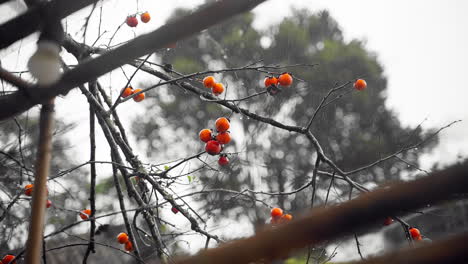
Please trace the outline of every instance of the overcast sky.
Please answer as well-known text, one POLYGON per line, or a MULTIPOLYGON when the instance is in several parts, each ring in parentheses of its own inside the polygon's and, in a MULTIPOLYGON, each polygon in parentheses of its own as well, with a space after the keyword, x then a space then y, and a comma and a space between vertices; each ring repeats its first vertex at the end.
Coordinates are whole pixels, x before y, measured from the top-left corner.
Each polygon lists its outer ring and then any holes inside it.
MULTIPOLYGON (((460 118, 464 121, 443 132, 439 147, 429 156, 423 158, 423 167, 428 168, 435 162, 449 163, 455 161, 458 154, 468 155, 468 121, 468 109, 467 105, 468 91, 465 79, 468 75, 468 33, 467 29, 468 23, 468 1, 458 0, 403 0, 385 1, 363 0, 352 1, 348 0, 270 0, 256 8, 257 19, 255 25, 260 28, 266 28, 270 24, 279 22, 285 16, 291 14, 291 8, 306 8, 312 11, 327 9, 340 25, 347 40, 355 38, 367 41, 367 48, 376 53, 388 79, 388 98, 387 105, 395 111, 404 124, 415 126, 427 119, 422 125, 427 128, 438 128, 460 118)), ((179 6, 196 5, 203 2, 194 0, 177 0, 170 4, 179 6)), ((154 5, 160 6, 160 2, 154 5)))
MULTIPOLYGON (((468 111, 465 100, 468 96, 465 78, 468 74, 468 67, 464 66, 468 59, 468 35, 466 29, 468 18, 465 14, 468 9, 468 1, 458 0, 418 0, 406 1, 402 0, 386 1, 360 0, 270 0, 254 9, 256 15, 255 27, 265 29, 291 13, 291 8, 306 8, 312 11, 327 9, 340 25, 347 40, 355 38, 367 41, 367 48, 376 53, 388 79, 388 98, 387 105, 395 111, 404 124, 416 125, 427 119, 422 125, 427 128, 437 128, 455 120, 468 118, 468 111)), ((423 157, 423 167, 429 167, 436 161, 447 163, 453 162, 459 154, 467 155, 468 151, 468 137, 465 132, 468 128, 468 123, 464 121, 443 132, 439 146, 431 155, 423 157)), ((162 25, 175 7, 195 7, 204 1, 200 0, 179 0, 163 1, 139 0, 139 11, 148 10, 153 16, 150 24, 138 27, 135 32, 138 34, 152 30, 162 25)), ((107 7, 113 11, 104 10, 104 24, 111 30, 121 23, 123 17, 136 11, 136 4, 114 0, 107 0, 107 7)), ((7 60, 1 60, 10 69, 23 70, 21 60, 13 52, 7 60)), ((4 21, 15 14, 4 9, 0 22, 4 21)), ((79 29, 82 23, 72 23, 68 19, 66 27, 79 29)), ((23 47, 34 46, 33 41, 26 40, 22 43, 23 47)), ((64 115, 71 116, 67 109, 68 103, 64 106, 64 115)), ((33 50, 25 48, 21 53, 26 54, 33 50)), ((130 29, 123 28, 123 32, 131 33, 130 29)), ((88 14, 90 10, 84 10, 82 14, 88 14)))

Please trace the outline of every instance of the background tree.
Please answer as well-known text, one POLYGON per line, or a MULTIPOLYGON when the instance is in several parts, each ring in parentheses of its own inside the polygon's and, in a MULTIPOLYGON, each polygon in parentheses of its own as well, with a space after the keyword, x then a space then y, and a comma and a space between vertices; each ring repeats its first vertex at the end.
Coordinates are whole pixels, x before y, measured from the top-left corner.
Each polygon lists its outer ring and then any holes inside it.
MULTIPOLYGON (((344 170, 351 170, 368 164, 424 139, 425 132, 419 127, 403 127, 394 113, 385 106, 386 94, 386 80, 382 66, 378 62, 376 55, 366 50, 364 44, 358 40, 345 41, 338 24, 326 11, 314 13, 304 10, 294 10, 292 15, 265 31, 256 30, 252 24, 255 19, 253 13, 246 13, 207 30, 202 34, 177 43, 177 49, 164 53, 161 62, 171 64, 176 72, 183 74, 211 69, 239 67, 260 60, 268 64, 286 65, 301 64, 294 67, 272 70, 276 72, 291 71, 296 78, 295 84, 276 96, 261 95, 238 104, 253 112, 295 125, 306 125, 323 98, 331 88, 344 84, 359 76, 365 76, 369 88, 363 93, 354 92, 351 84, 341 91, 342 99, 332 103, 318 113, 314 120, 312 129, 328 155, 344 170)), ((201 184, 193 188, 226 188, 240 191, 246 188, 268 190, 273 192, 297 189, 310 179, 314 168, 314 155, 308 150, 311 146, 305 136, 276 129, 238 115, 231 118, 242 131, 236 131, 234 147, 229 147, 227 151, 240 154, 231 156, 233 161, 230 169, 214 173, 200 173, 201 184)), ((149 156, 156 157, 176 146, 186 146, 186 154, 195 153, 201 150, 203 145, 197 140, 197 132, 206 127, 217 117, 232 114, 216 104, 200 104, 200 99, 172 86, 157 91, 143 116, 137 118, 133 125, 133 130, 138 140, 151 139, 145 150, 149 156), (166 131, 175 131, 171 136, 166 131)), ((437 143, 436 139, 414 151, 403 152, 400 159, 394 159, 360 172, 352 178, 362 184, 381 183, 387 180, 399 180, 403 174, 412 172, 419 164, 418 156, 429 151, 437 143)), ((264 91, 263 78, 269 73, 258 71, 219 72, 217 78, 228 84, 226 98, 240 98, 264 91)), ((234 202, 231 194, 217 193, 203 196, 204 209, 208 212, 221 207, 221 213, 217 216, 249 215, 252 222, 263 222, 265 214, 250 203, 234 202), (243 210, 230 210, 241 206, 243 210)), ((294 211, 308 207, 312 192, 308 190, 291 195, 268 196, 269 203, 294 211)), ((337 199, 347 198, 349 190, 348 185, 337 182, 337 199)), ((319 178, 318 184, 323 191, 331 183, 328 178, 319 178)), ((172 17, 179 17, 188 11, 177 10, 172 17)), ((319 192, 318 202, 323 202, 325 195, 319 192)), ((325 167, 329 173, 333 171, 325 167)))
MULTIPOLYGON (((0 129, 0 179, 2 196, 6 196, 8 203, 2 203, 0 214, 3 223, 0 231, 2 247, 7 248, 22 245, 27 237, 27 223, 23 220, 29 216, 29 206, 31 199, 22 195, 24 186, 34 182, 33 168, 38 140, 38 123, 34 112, 20 117, 2 122, 0 129)), ((71 160, 69 150, 73 147, 65 135, 73 129, 73 125, 57 120, 52 152, 54 157, 51 166, 51 178, 48 185, 49 189, 49 199, 53 201, 53 214, 49 214, 49 228, 54 229, 77 218, 75 216, 54 208, 64 208, 72 203, 80 208, 86 202, 78 198, 80 190, 86 188, 86 183, 79 179, 80 170, 66 171, 74 166, 71 160)))

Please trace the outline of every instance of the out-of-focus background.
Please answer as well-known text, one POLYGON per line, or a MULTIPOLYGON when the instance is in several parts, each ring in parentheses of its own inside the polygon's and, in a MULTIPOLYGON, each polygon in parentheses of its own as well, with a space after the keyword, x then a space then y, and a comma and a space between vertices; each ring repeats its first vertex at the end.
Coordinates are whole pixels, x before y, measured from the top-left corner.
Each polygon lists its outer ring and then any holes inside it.
MULTIPOLYGON (((467 1, 422 0, 385 2, 366 0, 354 1, 334 0, 300 1, 270 0, 246 14, 237 17, 178 43, 176 48, 159 50, 149 60, 158 64, 171 63, 176 71, 185 73, 243 66, 255 60, 262 60, 266 65, 319 64, 314 67, 294 67, 286 69, 302 80, 279 96, 243 102, 242 107, 288 124, 304 125, 326 92, 336 84, 362 77, 367 80, 368 88, 363 93, 351 92, 322 112, 314 123, 313 130, 329 156, 346 171, 358 168, 425 139, 440 128, 458 120, 464 120, 451 126, 421 146, 355 176, 355 180, 371 188, 392 181, 411 179, 424 175, 434 169, 456 163, 466 158, 468 146, 465 99, 468 95, 464 78, 468 73, 465 63, 468 59, 468 35, 464 33, 468 20, 464 13, 468 8, 467 1)), ((305 137, 291 134, 248 119, 241 115, 232 115, 232 131, 234 141, 227 151, 232 153, 230 169, 217 172, 199 172, 184 178, 171 190, 179 194, 206 188, 246 189, 280 191, 296 189, 312 174, 314 154, 305 137)), ((137 104, 130 100, 117 108, 139 157, 149 164, 157 164, 193 155, 204 148, 197 139, 198 131, 211 125, 218 116, 232 114, 218 106, 207 104, 173 86, 164 86, 151 91, 143 103, 137 104)), ((75 211, 87 205, 88 170, 82 169, 68 173, 63 171, 88 161, 88 103, 78 90, 72 90, 68 95, 57 100, 57 136, 53 174, 61 177, 49 183, 56 208, 50 209, 46 234, 77 218, 75 211)), ((121 1, 111 0, 98 3, 83 39, 83 25, 92 8, 83 9, 63 21, 66 31, 74 38, 89 45, 113 46, 155 29, 167 22, 189 13, 206 1, 184 0, 162 1, 121 1), (134 29, 123 25, 110 42, 111 37, 127 16, 141 11, 149 11, 152 17, 149 24, 140 24, 134 29)), ((255 228, 268 221, 268 208, 260 204, 216 193, 188 198, 188 202, 207 220, 206 225, 212 232, 229 239, 253 234, 255 228)), ((412 214, 408 219, 412 225, 422 226, 429 238, 439 238, 457 226, 465 227, 466 218, 464 202, 446 204, 440 209, 430 206, 424 212, 412 214)), ((24 130, 25 165, 32 166, 37 107, 15 120, 0 123, 0 149, 18 155, 18 123, 24 130)), ((228 86, 226 98, 239 98, 262 90, 263 73, 244 71, 214 75, 228 86)), ((365 256, 402 246, 405 241, 398 226, 391 226, 360 237, 362 251, 365 256)), ((37 35, 33 35, 0 52, 1 66, 11 71, 25 71, 27 60, 34 51, 37 35)), ((7 218, 0 229, 3 239, 0 246, 11 249, 20 247, 24 244, 27 222, 20 221, 27 211, 28 201, 23 201, 16 217, 7 218)), ((112 186, 111 169, 106 165, 99 165, 98 206, 101 212, 109 212, 118 208, 112 186)), ((330 256, 336 250, 333 261, 344 261, 359 258, 353 238, 325 245, 315 251, 318 259, 323 258, 323 247, 330 256)), ((287 196, 261 196, 268 205, 279 206, 291 212, 307 208, 310 194, 305 192, 287 196)), ((115 98, 135 68, 126 66, 100 78, 106 90, 115 98)), ((22 177, 5 162, 0 168, 5 193, 14 192, 32 179, 29 171, 22 177)), ((192 235, 186 235, 178 242, 170 245, 175 253, 193 253, 204 246, 204 240, 192 235)), ((0 22, 4 22, 26 9, 19 0, 0 7, 0 22)), ((177 228, 167 225, 168 231, 188 231, 188 223, 165 208, 164 214, 177 228)), ((348 186, 338 182, 331 193, 330 204, 348 199, 348 186)), ((134 87, 146 87, 160 81, 145 73, 138 73, 132 83, 134 87)), ((98 160, 109 160, 109 149, 102 135, 98 134, 98 160)), ((319 177, 319 202, 323 204, 330 179, 319 177)), ((121 219, 104 218, 101 224, 122 225, 121 219)), ((71 65, 77 64, 72 56, 63 51, 64 60, 71 65)), ((74 229, 75 234, 87 232, 88 225, 81 225, 74 229)), ((190 165, 176 172, 182 174, 190 169, 190 165)), ((1 198, 7 201, 8 195, 2 194, 1 198)), ((214 162, 208 157, 205 162, 214 162)))

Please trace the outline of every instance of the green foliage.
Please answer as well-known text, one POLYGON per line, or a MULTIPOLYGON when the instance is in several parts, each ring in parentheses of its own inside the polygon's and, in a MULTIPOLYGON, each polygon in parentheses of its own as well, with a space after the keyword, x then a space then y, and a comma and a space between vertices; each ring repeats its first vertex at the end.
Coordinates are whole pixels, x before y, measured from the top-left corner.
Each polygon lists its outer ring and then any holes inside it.
POLYGON ((96 194, 107 194, 111 188, 112 189, 114 186, 114 182, 113 177, 109 177, 107 178, 102 180, 96 184, 95 190, 96 194))
POLYGON ((183 73, 188 73, 200 71, 203 69, 201 65, 195 60, 190 59, 185 57, 176 57, 173 62, 173 67, 179 71, 183 73))

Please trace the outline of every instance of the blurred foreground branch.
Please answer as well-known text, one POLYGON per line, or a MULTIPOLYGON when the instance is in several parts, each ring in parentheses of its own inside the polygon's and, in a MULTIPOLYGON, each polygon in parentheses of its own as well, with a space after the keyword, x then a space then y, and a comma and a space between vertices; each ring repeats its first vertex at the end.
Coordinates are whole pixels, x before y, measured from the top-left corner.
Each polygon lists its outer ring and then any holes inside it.
MULTIPOLYGON (((285 257, 293 250, 335 239, 343 236, 361 232, 390 215, 398 215, 404 211, 416 209, 430 203, 438 202, 450 198, 454 194, 468 191, 468 163, 464 163, 433 174, 430 176, 409 182, 395 184, 387 188, 383 188, 372 192, 362 194, 357 198, 348 202, 332 207, 315 209, 310 213, 291 222, 275 228, 269 228, 252 237, 235 241, 216 248, 203 251, 192 257, 178 261, 177 264, 194 263, 247 263, 263 259, 276 259, 285 257)), ((453 259, 467 254, 468 245, 464 244, 451 251, 453 259)))

